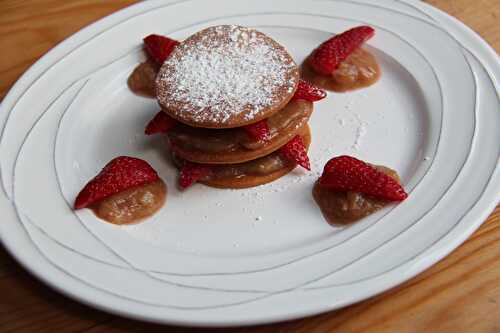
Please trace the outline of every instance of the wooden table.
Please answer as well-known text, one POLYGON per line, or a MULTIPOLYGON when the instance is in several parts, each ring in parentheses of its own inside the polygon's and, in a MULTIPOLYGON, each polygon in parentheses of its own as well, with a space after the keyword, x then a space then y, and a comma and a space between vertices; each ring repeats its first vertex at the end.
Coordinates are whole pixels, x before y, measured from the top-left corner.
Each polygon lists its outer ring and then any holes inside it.
MULTIPOLYGON (((305 319, 290 322, 251 328, 229 329, 228 332, 291 332, 500 332, 500 205, 484 224, 471 238, 444 260, 408 282, 379 296, 341 310, 305 319)), ((0 100, 4 97, 9 88, 22 73, 41 56, 63 39, 88 24, 136 1, 133 0, 0 0, 0 100)), ((23 270, 0 246, 0 332, 205 332, 205 330, 150 325, 121 318, 83 306, 49 289, 23 270)), ((500 49, 500 0, 429 0, 430 3, 456 16, 481 34, 496 50, 500 49)))

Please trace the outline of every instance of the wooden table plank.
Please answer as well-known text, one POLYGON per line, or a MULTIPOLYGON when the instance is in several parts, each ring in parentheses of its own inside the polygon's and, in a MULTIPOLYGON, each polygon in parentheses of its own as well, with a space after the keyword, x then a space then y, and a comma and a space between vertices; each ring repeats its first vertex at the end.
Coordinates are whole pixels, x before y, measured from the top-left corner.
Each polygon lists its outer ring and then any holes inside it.
POLYGON ((0 244, 0 279, 7 275, 12 274, 16 269, 17 271, 17 264, 8 254, 3 248, 0 244))
POLYGON ((500 1, 496 0, 427 0, 426 2, 437 7, 451 15, 456 17, 482 36, 484 39, 498 51, 500 48, 500 1))
POLYGON ((111 1, 91 0, 66 1, 62 0, 45 0, 41 1, 33 0, 28 1, 6 0, 0 0, 0 37, 2 48, 0 55, 0 100, 4 97, 9 88, 25 70, 41 56, 65 38, 98 19, 135 2, 134 0, 115 0, 111 1))
POLYGON ((92 309, 71 300, 50 289, 21 269, 16 269, 12 274, 0 277, 0 332, 68 332, 75 332, 91 328, 101 323, 108 321, 113 317, 106 313, 92 309))
MULTIPOLYGON (((219 330, 206 330, 160 326, 142 323, 113 316, 79 304, 49 289, 28 274, 0 247, 0 332, 134 332, 211 332, 256 333, 287 332, 296 333, 315 332, 500 332, 500 206, 473 236, 444 260, 408 282, 379 296, 338 311, 290 322, 256 327, 219 330)), ((96 0, 17 0, 0 0, 0 39, 2 47, 0 54, 0 99, 5 95, 8 89, 23 72, 44 53, 66 37, 93 21, 136 1, 133 0, 100 1, 96 0)), ((498 50, 500 49, 500 0, 429 0, 428 2, 454 15, 477 31, 498 50)))

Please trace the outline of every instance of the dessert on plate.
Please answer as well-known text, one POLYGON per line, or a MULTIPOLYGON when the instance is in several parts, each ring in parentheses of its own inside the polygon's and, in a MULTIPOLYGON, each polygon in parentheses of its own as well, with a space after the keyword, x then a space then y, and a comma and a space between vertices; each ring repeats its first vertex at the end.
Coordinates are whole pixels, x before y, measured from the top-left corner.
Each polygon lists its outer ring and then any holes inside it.
MULTIPOLYGON (((299 69, 284 47, 264 34, 253 29, 232 25, 208 27, 180 42, 158 35, 149 35, 143 40, 149 59, 136 67, 129 77, 128 86, 136 93, 156 98, 161 109, 146 126, 145 135, 163 134, 174 164, 180 170, 179 185, 185 189, 196 182, 219 188, 247 188, 267 183, 282 177, 298 165, 310 171, 310 164, 307 151, 311 142, 311 134, 308 122, 313 110, 313 103, 327 97, 323 90, 299 78, 299 69)), ((337 156, 328 161, 321 176, 313 187, 313 196, 327 221, 332 224, 348 224, 369 215, 390 203, 405 200, 408 196, 401 185, 397 172, 387 167, 369 164, 350 156, 337 156)), ((136 222, 155 213, 165 202, 167 187, 148 163, 136 158, 121 156, 110 161, 97 176, 87 183, 75 200, 74 209, 89 208, 99 217, 113 224, 126 224, 136 222)), ((379 78, 380 70, 375 58, 360 46, 375 33, 371 27, 361 26, 349 30, 327 40, 311 53, 302 66, 302 76, 324 88, 337 91, 346 91, 371 85, 379 78)))
POLYGON ((146 134, 164 133, 174 161, 181 171, 181 186, 186 187, 196 181, 215 187, 232 188, 251 187, 272 181, 291 171, 297 164, 310 169, 307 152, 311 137, 307 123, 313 110, 313 103, 325 97, 326 93, 299 78, 299 68, 283 46, 257 30, 233 25, 223 25, 208 28, 196 33, 180 43, 158 35, 147 36, 144 40, 150 59, 135 69, 128 82, 132 90, 143 93, 154 87, 155 95, 161 110, 146 127, 146 134), (157 69, 157 73, 153 83, 151 71, 157 69))
MULTIPOLYGON (((307 151, 311 142, 311 133, 307 124, 313 110, 313 103, 326 97, 326 93, 320 88, 299 78, 299 69, 284 47, 264 34, 253 29, 231 25, 222 25, 205 29, 180 42, 158 35, 149 35, 143 40, 149 59, 136 67, 128 79, 128 85, 134 92, 156 98, 161 109, 147 125, 144 133, 148 135, 163 134, 173 162, 180 171, 179 186, 184 189, 196 182, 219 188, 245 188, 268 183, 285 175, 299 165, 310 171, 310 165, 307 151)), ((351 156, 341 156, 330 159, 313 189, 313 197, 330 224, 348 224, 364 217, 393 202, 404 200, 408 196, 401 185, 398 174, 390 168, 368 164, 351 156)), ((113 223, 124 224, 151 215, 162 206, 166 195, 166 186, 156 173, 145 161, 121 156, 109 163, 102 172, 87 184, 75 201, 75 209, 90 207, 97 216, 113 223)), ((302 74, 304 78, 323 88, 336 91, 347 91, 374 84, 380 76, 380 69, 373 55, 360 46, 375 34, 373 28, 361 26, 332 37, 315 49, 302 65, 302 74)))

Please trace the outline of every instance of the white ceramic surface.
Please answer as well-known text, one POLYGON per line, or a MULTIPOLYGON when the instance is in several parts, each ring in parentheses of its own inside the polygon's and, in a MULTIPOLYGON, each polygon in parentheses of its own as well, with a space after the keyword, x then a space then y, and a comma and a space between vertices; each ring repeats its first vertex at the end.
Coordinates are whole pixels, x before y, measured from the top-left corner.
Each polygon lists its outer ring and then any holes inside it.
POLYGON ((500 184, 498 161, 500 146, 500 120, 498 90, 500 67, 496 54, 482 40, 456 20, 427 5, 414 1, 386 0, 253 1, 249 2, 222 0, 212 2, 190 0, 184 1, 149 1, 134 5, 103 19, 75 34, 45 55, 16 83, 1 105, 0 169, 2 178, 0 235, 4 246, 28 269, 54 288, 85 303, 118 314, 154 322, 210 326, 245 325, 290 319, 335 309, 375 295, 414 276, 449 253, 477 229, 499 200, 500 184), (347 94, 330 93, 328 98, 316 104, 311 123, 313 141, 310 152, 313 170, 310 174, 298 169, 274 183, 247 190, 219 190, 197 185, 182 193, 175 187, 177 171, 166 161, 162 139, 143 136, 144 125, 158 110, 155 101, 133 95, 126 86, 126 77, 144 56, 140 48, 141 38, 150 33, 163 33, 179 40, 204 27, 219 24, 236 24, 256 27, 282 43, 299 63, 319 43, 333 34, 359 24, 371 24, 378 32, 368 44, 381 63, 383 76, 375 86, 347 94), (345 153, 397 169, 410 196, 405 202, 387 208, 351 226, 337 229, 326 224, 311 197, 312 186, 329 157, 345 153), (99 221, 87 210, 74 213, 69 207, 83 184, 116 155, 138 156, 150 161, 170 187, 166 206, 146 223, 119 228, 99 221))

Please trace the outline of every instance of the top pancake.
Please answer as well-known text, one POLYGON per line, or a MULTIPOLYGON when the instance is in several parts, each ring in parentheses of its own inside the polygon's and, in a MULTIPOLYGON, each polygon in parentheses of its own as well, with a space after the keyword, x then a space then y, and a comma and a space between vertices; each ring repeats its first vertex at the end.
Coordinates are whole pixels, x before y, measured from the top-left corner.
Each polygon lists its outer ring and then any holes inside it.
POLYGON ((299 79, 299 69, 285 48, 264 34, 253 29, 232 25, 223 25, 208 28, 196 33, 179 44, 162 66, 156 78, 156 95, 161 108, 175 119, 194 127, 217 128, 230 128, 243 126, 267 118, 284 107, 294 95, 299 79))

